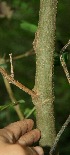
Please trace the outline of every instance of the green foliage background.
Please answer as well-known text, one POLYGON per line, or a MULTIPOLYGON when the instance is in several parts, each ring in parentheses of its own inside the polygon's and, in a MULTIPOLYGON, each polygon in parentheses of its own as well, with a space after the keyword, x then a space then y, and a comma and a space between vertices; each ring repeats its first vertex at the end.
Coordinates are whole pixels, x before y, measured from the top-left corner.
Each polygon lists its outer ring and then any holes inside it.
MULTIPOLYGON (((9 53, 11 53, 12 51, 13 57, 25 53, 31 49, 32 49, 33 45, 32 45, 37 27, 38 23, 39 15, 39 0, 23 0, 25 1, 19 0, 6 0, 7 4, 10 6, 13 11, 13 15, 9 20, 7 17, 3 18, 0 18, 0 55, 1 59, 5 54, 5 60, 9 59, 9 53)), ((70 87, 64 73, 63 69, 60 64, 59 57, 61 48, 67 43, 70 38, 70 0, 64 1, 66 0, 59 0, 58 3, 57 19, 56 36, 56 47, 55 51, 54 76, 54 88, 55 100, 54 104, 55 112, 56 127, 57 131, 58 132, 63 124, 70 113, 70 87)), ((32 89, 34 85, 35 71, 35 54, 17 60, 13 60, 14 71, 15 75, 15 79, 16 79, 23 84, 29 88, 32 89)), ((26 101, 22 103, 20 102, 19 101, 21 111, 23 112, 26 117, 33 107, 33 105, 30 96, 18 88, 12 85, 11 86, 13 91, 16 99, 18 100, 16 101, 22 100, 26 101)), ((14 106, 8 106, 10 107, 4 109, 4 110, 0 108, 0 126, 1 128, 10 123, 19 120, 19 119, 13 107, 14 106)), ((61 137, 59 144, 60 155, 70 155, 70 140, 69 142, 70 136, 70 130, 69 125, 61 137)), ((1 74, 0 76, 0 106, 6 105, 12 104, 11 103, 9 96, 6 90, 2 76, 1 74)), ((67 64, 69 70, 70 72, 70 47, 68 47, 66 51, 65 60, 67 64)), ((10 74, 10 63, 8 62, 7 64, 3 64, 10 74)), ((28 118, 31 118, 35 120, 35 112, 28 118)))

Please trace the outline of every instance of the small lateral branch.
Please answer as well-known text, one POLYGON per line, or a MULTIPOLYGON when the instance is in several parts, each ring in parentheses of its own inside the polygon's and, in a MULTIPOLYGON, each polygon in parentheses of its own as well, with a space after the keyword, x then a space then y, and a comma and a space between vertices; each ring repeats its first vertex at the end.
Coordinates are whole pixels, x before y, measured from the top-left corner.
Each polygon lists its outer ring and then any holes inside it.
MULTIPOLYGON (((32 49, 28 51, 23 54, 18 55, 13 57, 13 60, 17 60, 28 56, 36 54, 33 52, 33 47, 32 49)), ((7 62, 9 62, 9 59, 4 60, 7 62)))
POLYGON ((37 96, 35 92, 26 87, 22 84, 14 79, 14 78, 9 75, 8 75, 6 71, 0 67, 0 71, 1 73, 9 82, 10 83, 14 84, 16 86, 27 93, 33 97, 36 97, 37 96))

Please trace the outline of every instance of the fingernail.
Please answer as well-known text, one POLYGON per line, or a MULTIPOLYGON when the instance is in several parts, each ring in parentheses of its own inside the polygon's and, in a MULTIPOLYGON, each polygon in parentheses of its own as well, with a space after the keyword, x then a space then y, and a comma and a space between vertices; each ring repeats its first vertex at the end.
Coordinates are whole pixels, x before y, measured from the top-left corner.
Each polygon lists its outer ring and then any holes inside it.
POLYGON ((40 155, 44 155, 44 152, 42 148, 43 147, 37 146, 33 148, 37 151, 37 153, 40 155))

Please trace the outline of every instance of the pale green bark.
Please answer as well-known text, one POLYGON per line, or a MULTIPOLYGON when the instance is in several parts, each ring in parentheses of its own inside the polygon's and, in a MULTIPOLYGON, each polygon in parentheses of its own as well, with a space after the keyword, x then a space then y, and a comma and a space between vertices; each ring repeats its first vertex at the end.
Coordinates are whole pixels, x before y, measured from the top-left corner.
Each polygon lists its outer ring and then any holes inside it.
POLYGON ((53 65, 54 61, 53 56, 54 58, 54 47, 55 47, 54 43, 55 37, 56 19, 56 14, 57 0, 40 0, 40 5, 39 20, 38 27, 34 42, 34 49, 36 53, 36 73, 35 82, 34 91, 37 92, 38 97, 37 98, 33 98, 33 102, 36 108, 36 112, 37 126, 41 131, 41 135, 40 144, 42 146, 52 146, 53 143, 56 135, 55 128, 54 114, 53 103, 53 84, 52 80, 53 74, 53 70, 54 66, 53 65))

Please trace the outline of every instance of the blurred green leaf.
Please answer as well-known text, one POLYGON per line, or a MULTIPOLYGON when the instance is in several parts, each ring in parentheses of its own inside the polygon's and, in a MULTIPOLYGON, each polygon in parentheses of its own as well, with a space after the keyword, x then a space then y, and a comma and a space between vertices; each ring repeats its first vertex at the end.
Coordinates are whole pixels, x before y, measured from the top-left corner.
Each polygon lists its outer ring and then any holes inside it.
POLYGON ((25 101, 21 99, 22 100, 17 101, 20 103, 25 103, 25 101))
POLYGON ((0 111, 2 111, 6 109, 15 105, 17 104, 14 103, 10 103, 12 104, 8 104, 1 106, 0 107, 0 111))
POLYGON ((0 67, 4 67, 6 69, 7 68, 7 64, 0 64, 0 67))
POLYGON ((0 106, 0 111, 4 110, 11 106, 9 103, 8 105, 0 106))
POLYGON ((33 24, 23 21, 20 25, 21 28, 32 33, 35 33, 37 29, 37 26, 33 24))

